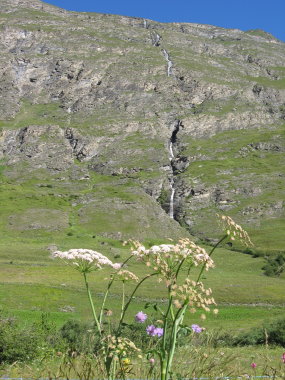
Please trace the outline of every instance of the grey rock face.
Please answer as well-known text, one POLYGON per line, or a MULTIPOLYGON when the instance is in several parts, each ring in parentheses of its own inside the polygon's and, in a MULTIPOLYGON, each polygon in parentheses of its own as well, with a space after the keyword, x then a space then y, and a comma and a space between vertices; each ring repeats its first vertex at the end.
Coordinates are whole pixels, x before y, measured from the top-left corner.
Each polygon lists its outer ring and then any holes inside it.
MULTIPOLYGON (((92 175, 105 176, 119 182, 122 178, 149 195, 141 199, 141 208, 157 218, 167 220, 166 231, 181 231, 176 222, 168 219, 161 209, 160 204, 168 213, 171 188, 175 187, 174 203, 175 217, 192 232, 199 234, 208 213, 221 210, 235 213, 244 223, 249 212, 265 218, 269 215, 281 215, 284 209, 269 206, 273 214, 259 211, 259 206, 245 204, 248 197, 255 199, 273 190, 260 173, 257 164, 247 165, 237 160, 270 160, 271 172, 266 176, 275 178, 284 148, 284 134, 279 130, 284 122, 285 90, 284 80, 285 44, 264 31, 228 30, 208 25, 172 23, 168 24, 128 17, 98 14, 69 12, 36 0, 1 0, 0 65, 0 117, 1 121, 0 156, 6 166, 6 176, 16 176, 23 166, 30 177, 42 169, 48 179, 58 174, 57 180, 72 188, 74 181, 81 181, 78 189, 92 191, 92 175), (245 171, 237 170, 239 164, 246 167, 245 171), (168 150, 172 141, 173 158, 168 150), (153 215, 149 209, 155 204, 155 210, 153 215)), ((92 220, 92 212, 88 217, 83 203, 80 222, 87 224, 92 220)), ((104 205, 107 210, 111 208, 107 193, 104 205)), ((120 200, 115 208, 120 211, 120 200)), ((280 204, 279 200, 267 204, 280 204)))

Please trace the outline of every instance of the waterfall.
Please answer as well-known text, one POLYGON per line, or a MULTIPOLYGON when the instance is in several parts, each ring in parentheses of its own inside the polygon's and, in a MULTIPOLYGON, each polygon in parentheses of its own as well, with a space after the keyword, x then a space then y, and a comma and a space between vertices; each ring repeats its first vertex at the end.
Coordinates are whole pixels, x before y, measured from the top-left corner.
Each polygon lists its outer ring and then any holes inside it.
POLYGON ((173 178, 170 183, 171 193, 170 199, 169 212, 169 217, 173 219, 174 219, 174 201, 175 191, 173 178))
POLYGON ((170 185, 171 193, 169 205, 169 214, 170 218, 174 219, 174 203, 175 193, 176 193, 174 180, 175 172, 175 168, 174 166, 176 157, 175 157, 174 153, 173 146, 177 141, 177 135, 182 125, 181 121, 178 119, 176 120, 175 120, 172 126, 172 133, 168 144, 169 156, 170 164, 172 169, 172 173, 170 181, 170 185))
POLYGON ((167 74, 168 76, 172 75, 172 68, 173 64, 171 60, 170 59, 168 52, 164 49, 162 49, 163 54, 167 62, 167 74))
POLYGON ((169 151, 170 155, 169 159, 172 160, 174 158, 175 158, 173 151, 173 143, 174 142, 170 141, 169 146, 169 151))
MULTIPOLYGON (((169 207, 169 217, 173 219, 174 219, 174 202, 175 190, 173 176, 172 177, 170 183, 171 194, 170 198, 169 207)), ((169 143, 169 157, 170 163, 175 158, 173 150, 173 143, 171 140, 169 143)))

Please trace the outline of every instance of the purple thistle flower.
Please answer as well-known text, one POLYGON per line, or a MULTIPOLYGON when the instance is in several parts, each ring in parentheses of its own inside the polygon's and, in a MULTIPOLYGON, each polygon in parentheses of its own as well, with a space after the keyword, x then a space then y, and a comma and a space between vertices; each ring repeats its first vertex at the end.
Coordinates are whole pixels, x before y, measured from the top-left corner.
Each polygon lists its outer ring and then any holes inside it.
POLYGON ((156 327, 153 325, 149 325, 146 329, 147 334, 151 336, 156 336, 160 337, 163 336, 164 331, 163 328, 156 327))
POLYGON ((193 332, 197 333, 201 333, 202 332, 202 328, 198 325, 196 324, 192 324, 191 327, 193 331, 193 332))
POLYGON ((141 323, 145 322, 146 318, 147 320, 147 315, 141 311, 139 312, 135 315, 135 321, 139 323, 141 323))
POLYGON ((156 329, 155 327, 154 334, 155 335, 159 337, 163 336, 164 331, 163 328, 161 328, 157 327, 156 329))
POLYGON ((146 330, 147 334, 151 336, 155 336, 155 331, 156 327, 154 325, 150 325, 148 326, 147 326, 146 330))

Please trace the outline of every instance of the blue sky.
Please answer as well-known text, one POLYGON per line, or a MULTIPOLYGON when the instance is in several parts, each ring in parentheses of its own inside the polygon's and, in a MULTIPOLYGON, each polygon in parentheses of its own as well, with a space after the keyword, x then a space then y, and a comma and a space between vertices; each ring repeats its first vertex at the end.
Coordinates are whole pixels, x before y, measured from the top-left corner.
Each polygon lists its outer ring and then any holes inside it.
POLYGON ((262 29, 285 41, 285 0, 194 0, 123 0, 102 0, 98 1, 94 0, 45 0, 45 2, 70 10, 77 11, 83 11, 116 14, 146 18, 162 22, 190 22, 214 25, 227 28, 237 28, 242 30, 257 29, 262 29))

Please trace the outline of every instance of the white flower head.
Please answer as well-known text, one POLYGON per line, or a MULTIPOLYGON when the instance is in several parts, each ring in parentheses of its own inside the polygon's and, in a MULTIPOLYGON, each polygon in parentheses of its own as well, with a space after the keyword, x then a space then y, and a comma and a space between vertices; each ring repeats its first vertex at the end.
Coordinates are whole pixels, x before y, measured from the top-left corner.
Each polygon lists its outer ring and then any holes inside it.
POLYGON ((87 273, 95 270, 100 269, 104 266, 109 266, 114 267, 115 264, 105 256, 100 253, 99 252, 87 249, 71 249, 68 251, 56 251, 52 253, 52 258, 59 258, 67 261, 72 263, 76 268, 78 270, 83 273, 87 273))

